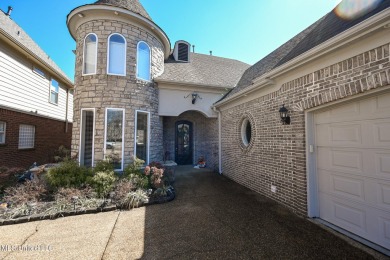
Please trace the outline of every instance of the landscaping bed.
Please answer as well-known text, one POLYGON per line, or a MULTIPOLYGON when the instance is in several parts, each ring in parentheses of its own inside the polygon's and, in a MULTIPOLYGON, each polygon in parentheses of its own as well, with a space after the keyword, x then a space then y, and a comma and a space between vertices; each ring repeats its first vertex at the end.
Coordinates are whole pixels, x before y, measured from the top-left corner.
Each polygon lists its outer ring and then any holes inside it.
POLYGON ((175 197, 175 191, 172 185, 174 178, 174 168, 170 167, 165 168, 161 163, 154 162, 143 168, 144 161, 135 158, 132 163, 121 174, 114 171, 114 163, 109 160, 101 161, 92 169, 81 166, 75 161, 67 159, 54 167, 50 164, 50 168, 46 173, 44 167, 35 167, 33 172, 16 173, 14 168, 11 173, 4 170, 0 174, 2 188, 0 195, 0 225, 6 225, 46 219, 116 210, 125 210, 148 205, 172 201, 175 197))

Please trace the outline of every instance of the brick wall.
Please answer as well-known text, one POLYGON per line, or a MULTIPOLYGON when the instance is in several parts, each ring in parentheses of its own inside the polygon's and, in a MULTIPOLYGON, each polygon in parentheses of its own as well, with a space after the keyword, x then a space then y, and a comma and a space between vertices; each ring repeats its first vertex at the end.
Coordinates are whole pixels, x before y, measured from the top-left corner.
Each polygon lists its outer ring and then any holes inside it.
POLYGON ((16 112, 0 108, 0 121, 6 121, 6 137, 5 144, 0 145, 0 166, 15 167, 27 167, 36 162, 39 164, 53 162, 53 157, 56 150, 62 145, 70 149, 72 124, 68 123, 68 133, 65 132, 65 122, 54 120, 33 115, 16 112), (33 149, 22 150, 18 149, 19 137, 19 125, 22 124, 35 125, 35 144, 33 149))
POLYGON ((74 118, 72 144, 72 155, 78 154, 80 140, 80 112, 82 108, 96 108, 95 123, 95 138, 94 148, 95 162, 104 159, 105 112, 105 108, 125 108, 124 159, 125 165, 131 162, 134 154, 135 111, 140 110, 150 112, 151 131, 150 136, 150 161, 162 159, 162 121, 158 115, 158 90, 154 83, 143 82, 136 79, 136 46, 139 41, 145 41, 150 46, 152 55, 152 78, 159 76, 163 72, 164 64, 164 57, 163 46, 156 36, 134 23, 105 19, 99 19, 84 23, 77 28, 75 80, 74 105, 74 118), (113 33, 120 33, 127 40, 126 59, 126 76, 107 75, 107 39, 113 33), (97 75, 82 76, 82 70, 84 38, 89 33, 94 33, 98 36, 97 75))
POLYGON ((279 90, 243 104, 222 111, 222 157, 223 173, 230 178, 251 189, 274 199, 290 208, 300 215, 307 215, 307 209, 305 139, 305 125, 304 110, 350 96, 356 95, 377 88, 389 85, 390 76, 389 43, 372 50, 350 58, 306 75, 297 75, 296 79, 282 84, 279 90), (244 117, 252 118, 252 141, 249 149, 245 149, 241 144, 240 123, 244 117), (278 111, 283 103, 291 112, 291 125, 282 125, 278 111), (270 186, 277 185, 278 192, 272 194, 270 186))
POLYGON ((193 111, 189 111, 184 113, 177 117, 164 117, 164 149, 170 152, 170 159, 175 161, 175 123, 182 120, 186 120, 192 122, 193 124, 194 160, 193 163, 195 164, 200 156, 204 157, 207 163, 207 167, 212 169, 216 171, 218 170, 218 120, 215 118, 205 118, 202 114, 193 111))

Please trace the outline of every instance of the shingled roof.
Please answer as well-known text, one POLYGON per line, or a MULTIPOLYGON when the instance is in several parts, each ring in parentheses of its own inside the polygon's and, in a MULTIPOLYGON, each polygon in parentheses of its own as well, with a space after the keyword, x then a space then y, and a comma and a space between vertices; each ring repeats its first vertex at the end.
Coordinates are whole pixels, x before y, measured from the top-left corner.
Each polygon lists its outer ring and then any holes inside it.
POLYGON ((235 86, 242 74, 250 65, 236 60, 214 56, 194 53, 191 53, 190 58, 190 62, 179 62, 175 61, 172 55, 165 61, 163 74, 155 79, 158 82, 164 81, 181 83, 198 85, 222 87, 225 88, 231 88, 235 86))
POLYGON ((47 66, 47 68, 51 70, 58 75, 59 79, 60 80, 72 87, 73 83, 72 81, 43 50, 32 40, 27 33, 8 16, 1 11, 0 12, 0 34, 4 35, 8 39, 14 43, 35 58, 47 66))
POLYGON ((152 21, 152 19, 146 11, 138 0, 98 0, 100 1, 96 1, 95 4, 109 5, 118 7, 126 9, 142 16, 152 21))
POLYGON ((240 79, 236 87, 231 90, 228 94, 224 96, 221 100, 231 96, 236 93, 239 92, 253 84, 253 80, 274 69, 292 60, 297 57, 356 25, 374 15, 390 7, 390 0, 384 0, 374 9, 362 16, 355 19, 349 20, 343 19, 338 16, 335 9, 330 12, 303 31, 278 48, 255 64, 246 70, 240 79))

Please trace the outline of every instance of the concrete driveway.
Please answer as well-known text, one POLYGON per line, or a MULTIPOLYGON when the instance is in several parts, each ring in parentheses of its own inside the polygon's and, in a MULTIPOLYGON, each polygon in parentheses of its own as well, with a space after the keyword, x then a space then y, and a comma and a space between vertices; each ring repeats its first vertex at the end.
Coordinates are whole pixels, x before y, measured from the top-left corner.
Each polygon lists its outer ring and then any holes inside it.
POLYGON ((178 167, 176 183, 177 197, 172 203, 150 206, 123 212, 118 211, 89 215, 85 215, 0 227, 0 259, 376 259, 388 259, 384 256, 364 247, 357 248, 336 235, 305 219, 296 216, 284 207, 223 177, 203 169, 194 169, 187 167, 178 167))

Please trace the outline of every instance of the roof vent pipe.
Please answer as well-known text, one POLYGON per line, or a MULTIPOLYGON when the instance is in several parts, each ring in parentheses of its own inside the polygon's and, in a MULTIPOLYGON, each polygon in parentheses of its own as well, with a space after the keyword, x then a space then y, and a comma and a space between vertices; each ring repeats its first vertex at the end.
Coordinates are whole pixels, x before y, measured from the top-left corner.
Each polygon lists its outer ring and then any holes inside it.
POLYGON ((10 16, 12 12, 13 9, 12 6, 8 6, 8 10, 6 14, 8 16, 10 16))
POLYGON ((195 45, 192 45, 193 51, 194 54, 195 52, 195 45))
POLYGON ((210 51, 210 56, 212 56, 212 51, 210 51))

